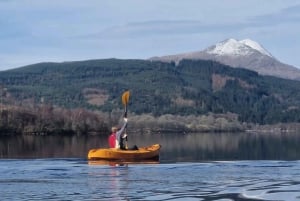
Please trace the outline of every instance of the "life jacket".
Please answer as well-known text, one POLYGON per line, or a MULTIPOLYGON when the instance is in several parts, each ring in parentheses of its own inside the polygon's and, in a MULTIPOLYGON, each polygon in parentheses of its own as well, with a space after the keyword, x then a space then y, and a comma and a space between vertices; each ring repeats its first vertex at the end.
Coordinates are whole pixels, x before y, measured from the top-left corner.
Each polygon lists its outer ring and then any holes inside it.
POLYGON ((116 146, 115 147, 116 143, 116 133, 111 133, 111 135, 110 135, 108 140, 110 148, 115 148, 116 146))

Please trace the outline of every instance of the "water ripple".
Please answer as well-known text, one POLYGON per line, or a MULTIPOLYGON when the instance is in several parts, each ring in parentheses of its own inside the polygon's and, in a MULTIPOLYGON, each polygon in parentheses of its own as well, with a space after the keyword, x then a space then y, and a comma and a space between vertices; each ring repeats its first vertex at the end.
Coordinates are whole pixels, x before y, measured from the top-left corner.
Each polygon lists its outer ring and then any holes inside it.
POLYGON ((299 178, 300 165, 300 161, 246 161, 195 163, 184 163, 145 165, 110 166, 106 165, 90 165, 86 162, 73 160, 50 160, 45 160, 1 161, 0 174, 0 188, 1 200, 107 200, 167 200, 204 200, 202 201, 221 200, 245 201, 264 200, 272 201, 285 200, 290 201, 299 200, 300 194, 300 176, 299 178))

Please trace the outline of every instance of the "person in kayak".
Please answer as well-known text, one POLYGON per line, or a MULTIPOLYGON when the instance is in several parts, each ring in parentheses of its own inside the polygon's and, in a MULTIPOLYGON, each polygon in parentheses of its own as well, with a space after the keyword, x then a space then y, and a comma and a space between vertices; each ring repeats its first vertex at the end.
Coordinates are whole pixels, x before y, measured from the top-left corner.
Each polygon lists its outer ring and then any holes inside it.
POLYGON ((123 142, 123 139, 127 137, 127 135, 123 133, 127 125, 127 118, 124 118, 124 123, 120 130, 118 127, 112 127, 111 132, 112 132, 109 137, 109 140, 108 138, 110 148, 115 148, 126 149, 126 148, 123 142))
POLYGON ((135 144, 133 147, 129 148, 128 148, 124 142, 126 140, 127 142, 127 135, 126 133, 122 133, 124 132, 128 122, 127 118, 124 118, 124 123, 120 130, 118 127, 112 127, 112 132, 109 137, 109 140, 108 138, 110 148, 118 148, 124 150, 138 150, 138 148, 135 144))

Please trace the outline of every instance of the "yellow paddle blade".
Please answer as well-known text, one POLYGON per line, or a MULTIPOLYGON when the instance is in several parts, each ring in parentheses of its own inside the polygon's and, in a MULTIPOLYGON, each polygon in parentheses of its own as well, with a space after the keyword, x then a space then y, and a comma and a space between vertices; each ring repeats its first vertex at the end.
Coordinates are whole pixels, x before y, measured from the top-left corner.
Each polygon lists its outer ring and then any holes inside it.
POLYGON ((130 93, 129 90, 127 91, 125 91, 122 96, 122 101, 123 105, 127 106, 126 105, 128 104, 129 100, 130 93))

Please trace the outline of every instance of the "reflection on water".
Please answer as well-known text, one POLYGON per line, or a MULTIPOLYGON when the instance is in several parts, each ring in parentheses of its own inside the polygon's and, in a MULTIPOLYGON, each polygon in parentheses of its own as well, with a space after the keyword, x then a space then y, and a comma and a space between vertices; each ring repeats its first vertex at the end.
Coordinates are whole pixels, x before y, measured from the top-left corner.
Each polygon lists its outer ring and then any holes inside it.
POLYGON ((123 166, 132 165, 136 165, 143 164, 141 165, 150 164, 159 164, 159 160, 143 160, 135 161, 113 160, 89 160, 88 163, 88 165, 101 165, 118 166, 123 166))
POLYGON ((129 138, 131 145, 135 144, 142 146, 157 143, 162 144, 160 164, 146 163, 139 164, 119 163, 110 163, 106 161, 89 161, 85 160, 88 149, 107 146, 106 136, 91 136, 87 137, 69 136, 62 137, 56 136, 24 136, 0 137, 0 157, 5 158, 27 158, 56 157, 45 159, 0 160, 0 188, 1 200, 130 200, 232 200, 249 201, 260 200, 273 201, 282 200, 286 201, 299 200, 300 192, 300 140, 298 134, 247 134, 217 133, 219 134, 192 134, 136 135, 129 138), (299 159, 294 161, 276 161, 280 159, 299 159), (257 159, 273 159, 269 161, 255 160, 257 159))
POLYGON ((53 157, 57 158, 80 157, 86 157, 87 151, 90 147, 97 147, 97 145, 103 144, 102 139, 97 137, 73 136, 36 136, 27 135, 23 136, 8 136, 0 137, 0 158, 44 158, 53 157))
MULTIPOLYGON (((146 135, 129 135, 129 146, 135 145, 142 146, 146 146, 157 143, 162 145, 160 157, 161 162, 175 162, 217 160, 284 160, 300 160, 300 141, 299 134, 293 133, 274 134, 236 133, 199 133, 197 134, 168 134, 146 135)), ((107 147, 107 136, 6 136, 0 138, 0 158, 7 158, 67 158, 71 157, 80 158, 85 158, 89 149, 103 147, 107 147)))

